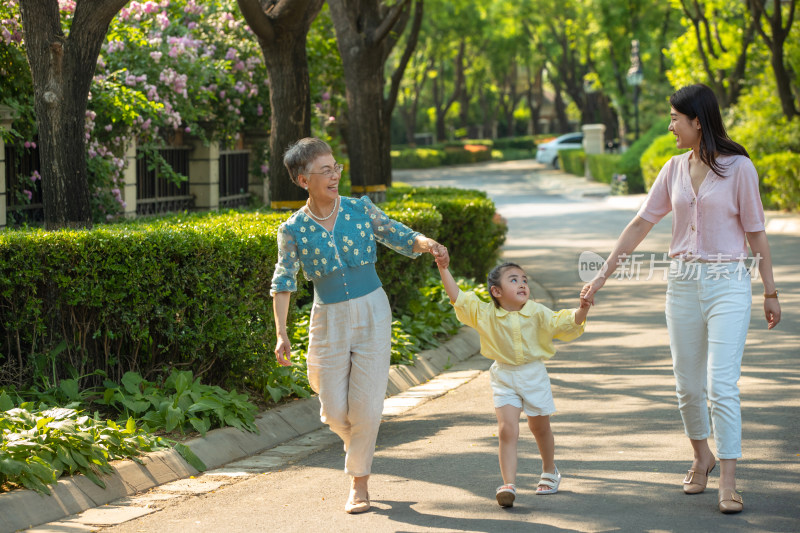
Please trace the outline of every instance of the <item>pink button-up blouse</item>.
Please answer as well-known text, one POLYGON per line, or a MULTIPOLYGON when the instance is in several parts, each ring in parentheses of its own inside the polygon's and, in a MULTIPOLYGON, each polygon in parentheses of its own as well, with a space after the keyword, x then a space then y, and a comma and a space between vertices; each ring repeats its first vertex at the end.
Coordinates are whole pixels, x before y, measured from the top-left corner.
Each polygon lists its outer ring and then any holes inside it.
POLYGON ((661 170, 638 214, 642 218, 654 224, 673 211, 672 236, 669 253, 671 257, 689 260, 696 259, 715 262, 740 260, 748 257, 748 248, 745 233, 763 231, 765 227, 765 218, 760 196, 758 176, 754 166, 749 158, 739 155, 718 157, 717 161, 723 169, 724 178, 710 170, 700 187, 698 194, 694 195, 689 170, 690 151, 671 158, 661 170))

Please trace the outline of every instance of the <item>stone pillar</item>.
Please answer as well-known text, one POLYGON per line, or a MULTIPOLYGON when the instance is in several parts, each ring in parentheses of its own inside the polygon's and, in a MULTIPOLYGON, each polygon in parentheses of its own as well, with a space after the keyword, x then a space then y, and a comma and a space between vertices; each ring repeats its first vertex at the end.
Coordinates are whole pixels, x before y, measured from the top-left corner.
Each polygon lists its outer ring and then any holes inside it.
POLYGON ((123 171, 123 182, 121 185, 123 199, 125 202, 124 214, 125 218, 135 218, 137 211, 137 160, 136 156, 137 144, 135 139, 132 139, 126 149, 123 156, 126 162, 126 166, 123 171))
POLYGON ((218 142, 212 142, 206 146, 201 140, 191 140, 193 147, 189 160, 189 193, 195 197, 195 210, 219 210, 219 165, 220 151, 218 142))
POLYGON ((606 127, 604 124, 586 124, 581 127, 584 135, 583 144, 584 151, 586 155, 585 172, 585 177, 591 179, 592 178, 588 162, 590 154, 603 154, 605 147, 604 134, 606 127))
MULTIPOLYGON (((5 143, 0 135, 0 228, 5 228, 7 224, 7 200, 6 177, 5 143)), ((0 105, 0 130, 10 130, 16 115, 12 107, 0 105)))

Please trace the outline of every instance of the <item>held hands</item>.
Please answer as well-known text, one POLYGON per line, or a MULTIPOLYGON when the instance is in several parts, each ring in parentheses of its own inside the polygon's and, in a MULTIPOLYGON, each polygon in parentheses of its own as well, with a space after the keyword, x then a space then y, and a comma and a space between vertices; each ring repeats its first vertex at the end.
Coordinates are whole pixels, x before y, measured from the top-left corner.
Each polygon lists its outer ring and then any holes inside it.
POLYGON ((594 305, 594 296, 603 286, 606 279, 598 277, 585 284, 580 293, 581 305, 582 309, 586 305, 594 305))
POLYGON ((423 240, 420 244, 422 253, 429 252, 433 256, 440 268, 446 268, 449 263, 449 257, 446 247, 434 240, 423 236, 423 240), (442 261, 444 261, 444 266, 442 266, 442 261))
POLYGON ((288 336, 279 334, 277 344, 275 350, 276 358, 279 365, 284 366, 291 366, 291 345, 288 336))
POLYGON ((438 254, 434 254, 437 265, 440 269, 447 269, 449 266, 450 257, 449 259, 449 253, 446 247, 439 245, 440 247, 438 254))
POLYGON ((590 302, 584 298, 584 293, 585 287, 581 292, 581 296, 579 299, 579 305, 580 309, 590 309, 593 304, 594 303, 590 302))
POLYGON ((437 261, 442 253, 446 253, 446 248, 435 240, 428 238, 426 244, 427 249, 426 251, 432 254, 437 261))

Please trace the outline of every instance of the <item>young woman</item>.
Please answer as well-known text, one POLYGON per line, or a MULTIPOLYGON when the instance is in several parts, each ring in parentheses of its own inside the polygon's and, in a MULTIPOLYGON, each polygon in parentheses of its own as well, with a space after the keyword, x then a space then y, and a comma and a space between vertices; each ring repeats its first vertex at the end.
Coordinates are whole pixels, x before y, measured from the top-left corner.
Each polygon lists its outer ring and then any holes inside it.
POLYGON ((667 161, 654 183, 643 206, 622 233, 597 277, 585 285, 581 296, 593 303, 595 293, 601 289, 620 261, 632 253, 654 225, 669 212, 673 212, 672 236, 669 253, 672 258, 668 280, 666 315, 679 407, 686 432, 694 452, 694 461, 683 483, 684 493, 695 494, 703 492, 717 461, 706 440, 711 435, 707 402, 711 403, 711 417, 717 456, 720 460, 718 509, 724 513, 737 513, 743 510, 743 500, 736 490, 735 476, 737 459, 741 456, 741 418, 738 382, 751 308, 751 278, 743 262, 748 256, 748 242, 758 267, 764 290, 764 312, 769 330, 780 322, 781 309, 778 301, 758 184, 758 176, 746 150, 727 136, 715 95, 708 86, 697 84, 681 88, 670 97, 671 119, 669 130, 675 135, 677 147, 690 150, 667 161))

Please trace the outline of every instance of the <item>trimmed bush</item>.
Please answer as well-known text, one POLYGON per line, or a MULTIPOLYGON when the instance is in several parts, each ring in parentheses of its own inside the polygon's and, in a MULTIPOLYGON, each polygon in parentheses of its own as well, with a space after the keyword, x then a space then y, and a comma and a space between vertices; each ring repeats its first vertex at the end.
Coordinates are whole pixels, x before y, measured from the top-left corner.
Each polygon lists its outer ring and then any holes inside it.
POLYGON ((507 161, 529 159, 535 158, 535 151, 524 149, 512 149, 498 150, 494 149, 492 152, 492 159, 496 161, 507 161))
MULTIPOLYGON (((82 389, 100 385, 106 378, 119 383, 126 372, 136 372, 152 382, 173 368, 187 369, 207 383, 253 389, 274 400, 306 390, 303 367, 278 367, 272 352, 276 340, 269 289, 277 254, 277 228, 291 213, 231 212, 182 215, 96 227, 92 230, 47 232, 40 230, 0 231, 0 385, 22 389, 34 383, 50 388, 71 379, 82 389)), ((400 192, 389 189, 395 201, 382 205, 388 215, 430 237, 445 240, 464 266, 456 270, 481 279, 496 259, 506 228, 493 222, 494 204, 480 191, 424 189, 413 191, 406 187, 400 192)), ((408 288, 419 286, 436 270, 429 255, 413 260, 379 247, 377 269, 397 315, 410 314, 405 308, 415 292, 408 288)), ((296 298, 300 304, 310 301, 309 286, 300 273, 296 298)), ((288 323, 294 328, 297 305, 291 305, 288 323)))
MULTIPOLYGON (((101 226, 93 230, 47 232, 39 230, 9 231, 0 234, 0 341, 0 382, 23 385, 43 376, 51 382, 64 377, 78 377, 97 371, 118 382, 126 371, 138 371, 146 378, 174 365, 191 369, 212 383, 248 381, 275 365, 270 346, 275 336, 268 291, 277 254, 276 229, 289 214, 229 213, 179 216, 153 221, 101 226)), ((97 375, 81 385, 97 385, 97 375)), ((304 280, 299 280, 300 295, 306 292, 304 280)))
POLYGON ((535 156, 536 136, 520 136, 493 140, 487 139, 466 139, 442 142, 425 148, 404 148, 400 146, 394 146, 391 152, 392 168, 397 169, 428 168, 445 165, 469 164, 494 160, 510 160, 531 158, 535 156))
MULTIPOLYGON (((419 287, 430 274, 432 266, 432 257, 429 253, 413 259, 390 250, 382 245, 377 247, 378 258, 376 269, 393 310, 400 313, 415 295, 411 287, 419 287)), ((438 239, 441 234, 442 215, 432 203, 410 201, 401 203, 386 203, 379 205, 390 217, 433 239, 438 239)))
POLYGON ((640 161, 643 153, 652 143, 655 139, 667 131, 668 122, 658 121, 623 153, 618 163, 616 173, 626 175, 627 180, 630 193, 641 193, 647 191, 643 177, 641 165, 640 161))
MULTIPOLYGON (((460 140, 461 145, 482 145, 491 148, 494 146, 495 141, 488 139, 465 139, 460 140)), ((448 141, 447 145, 452 145, 448 141)))
POLYGON ((788 152, 781 152, 764 156, 754 162, 761 176, 762 188, 762 200, 766 208, 786 209, 796 211, 800 210, 800 154, 788 152))
POLYGON ((468 164, 489 161, 492 159, 491 149, 487 145, 467 144, 459 146, 446 146, 444 150, 444 159, 443 164, 449 165, 468 164))
POLYGON ((504 242, 507 228, 504 222, 497 217, 494 203, 481 191, 446 188, 411 187, 403 184, 395 184, 387 194, 388 206, 393 205, 403 206, 411 202, 424 202, 434 205, 441 216, 439 239, 449 249, 451 256, 451 269, 456 276, 464 276, 481 281, 485 280, 489 270, 496 264, 500 248, 504 242))
POLYGON ((676 148, 675 137, 671 132, 657 137, 653 140, 651 144, 643 153, 640 160, 641 173, 646 190, 649 190, 662 168, 671 157, 678 155, 686 151, 681 149, 676 148))
POLYGON ((519 137, 510 137, 495 139, 493 142, 493 148, 498 150, 519 149, 532 151, 536 149, 536 141, 534 136, 521 136, 519 137))
POLYGON ((391 151, 392 168, 397 169, 431 168, 442 165, 445 158, 444 152, 435 149, 423 148, 407 148, 409 149, 395 150, 391 151))
POLYGON ((586 155, 583 150, 559 150, 558 155, 560 168, 565 172, 579 176, 585 176, 585 167, 586 155))
POLYGON ((592 177, 597 181, 604 183, 611 183, 615 173, 618 173, 617 169, 622 156, 618 154, 591 154, 587 156, 588 165, 592 177))

